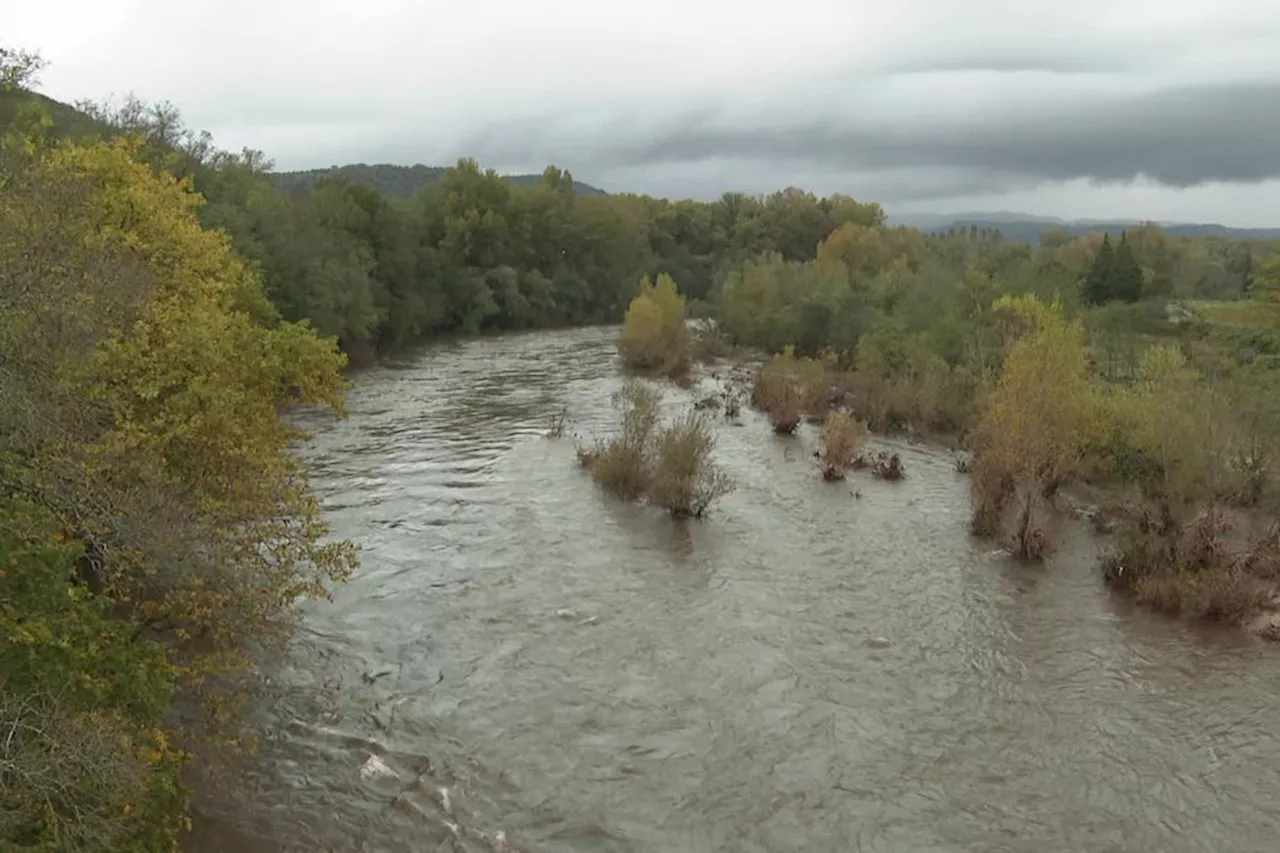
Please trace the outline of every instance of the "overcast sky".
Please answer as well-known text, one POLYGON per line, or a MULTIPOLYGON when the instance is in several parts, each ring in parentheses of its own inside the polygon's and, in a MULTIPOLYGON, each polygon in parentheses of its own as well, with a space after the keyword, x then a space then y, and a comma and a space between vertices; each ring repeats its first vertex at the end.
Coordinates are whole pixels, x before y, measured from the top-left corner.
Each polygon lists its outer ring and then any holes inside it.
POLYGON ((178 104, 190 125, 209 130, 224 148, 261 148, 284 170, 363 162, 447 164, 464 154, 502 171, 537 171, 550 162, 603 189, 710 198, 726 190, 765 191, 789 185, 880 201, 891 213, 1001 209, 1070 217, 1125 217, 1280 226, 1280 0, 642 0, 346 0, 0 0, 0 39, 8 46, 40 50, 50 62, 40 88, 61 101, 135 94, 178 104))

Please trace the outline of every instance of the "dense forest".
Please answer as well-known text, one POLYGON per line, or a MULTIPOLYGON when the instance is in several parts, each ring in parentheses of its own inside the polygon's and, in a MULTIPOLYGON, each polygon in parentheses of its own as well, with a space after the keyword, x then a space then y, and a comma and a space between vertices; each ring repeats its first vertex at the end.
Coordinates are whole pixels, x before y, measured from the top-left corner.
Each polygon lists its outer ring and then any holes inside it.
POLYGON ((293 183, 287 193, 262 152, 247 150, 237 154, 215 149, 209 136, 185 128, 175 107, 130 99, 115 107, 78 104, 79 122, 65 116, 62 125, 79 138, 121 135, 140 141, 139 157, 185 180, 207 201, 198 211, 203 225, 225 232, 240 256, 256 268, 272 301, 288 320, 308 320, 322 335, 336 337, 352 359, 444 334, 618 321, 642 276, 667 273, 695 300, 708 300, 716 283, 746 259, 770 251, 797 262, 813 258, 817 243, 843 223, 876 227, 884 219, 881 207, 840 196, 821 198, 792 188, 761 198, 732 193, 713 204, 629 195, 580 194, 571 174, 552 166, 531 183, 514 182, 469 160, 460 161, 406 199, 388 197, 339 169, 318 179, 304 193, 293 183))
MULTIPOLYGON (((789 188, 761 197, 730 192, 710 202, 591 192, 554 165, 533 179, 510 180, 467 159, 440 171, 422 167, 410 191, 397 170, 380 192, 377 167, 327 170, 301 178, 276 174, 261 151, 223 152, 168 104, 62 105, 32 93, 40 57, 8 49, 0 53, 0 723, 0 839, 9 850, 170 850, 186 821, 181 772, 192 751, 228 741, 254 659, 287 638, 300 597, 321 596, 355 566, 354 546, 330 540, 304 473, 287 448, 302 435, 280 416, 294 403, 342 407, 343 365, 441 335, 621 321, 634 298, 664 332, 655 351, 627 337, 630 360, 667 367, 686 309, 719 321, 714 344, 782 353, 779 364, 820 364, 845 383, 853 410, 874 429, 968 435, 979 452, 979 507, 1005 507, 1019 482, 1048 497, 1086 462, 1146 484, 1173 525, 1181 505, 1228 499, 1255 506, 1265 502, 1278 427, 1273 360, 1280 350, 1275 312, 1280 276, 1273 247, 1263 242, 1172 235, 1150 224, 1117 235, 1049 233, 1034 246, 980 226, 934 233, 887 225, 880 205, 789 188), (1207 461, 1178 449, 1220 447, 1229 449, 1207 461)), ((657 497, 671 509, 698 515, 701 507, 657 497)))

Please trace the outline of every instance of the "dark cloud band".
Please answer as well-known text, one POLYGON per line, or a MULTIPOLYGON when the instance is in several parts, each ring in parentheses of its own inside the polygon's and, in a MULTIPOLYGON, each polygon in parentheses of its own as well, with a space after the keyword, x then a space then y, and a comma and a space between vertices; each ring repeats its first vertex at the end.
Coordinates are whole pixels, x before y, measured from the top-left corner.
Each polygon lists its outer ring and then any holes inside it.
POLYGON ((1188 187, 1216 181, 1254 183, 1280 176, 1280 81, 1170 89, 1147 94, 1102 97, 1059 103, 1049 94, 1035 108, 1000 111, 973 118, 884 123, 837 117, 816 107, 811 118, 737 114, 732 120, 712 110, 653 127, 641 121, 614 122, 588 142, 563 136, 556 122, 523 121, 520 128, 506 127, 473 137, 471 145, 481 159, 510 160, 519 148, 527 159, 534 147, 545 160, 587 162, 592 169, 639 168, 728 158, 805 164, 846 173, 925 168, 964 170, 1031 181, 1086 179, 1118 183, 1142 176, 1172 187, 1188 187))

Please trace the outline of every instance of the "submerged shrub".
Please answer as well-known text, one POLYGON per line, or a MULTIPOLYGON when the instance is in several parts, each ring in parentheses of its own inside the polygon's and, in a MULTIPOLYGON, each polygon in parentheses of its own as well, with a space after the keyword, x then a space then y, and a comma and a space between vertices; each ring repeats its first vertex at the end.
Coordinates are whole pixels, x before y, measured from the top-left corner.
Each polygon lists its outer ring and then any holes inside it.
POLYGON ((753 403, 767 415, 776 434, 785 435, 793 433, 799 425, 803 417, 801 394, 790 377, 785 373, 771 365, 762 369, 756 378, 752 395, 753 403))
POLYGON ((579 448, 578 456, 581 464, 590 470, 594 480, 601 486, 624 500, 637 500, 646 493, 650 484, 652 447, 654 434, 659 425, 659 397, 655 391, 640 382, 632 380, 613 396, 613 406, 621 412, 622 424, 618 434, 608 439, 599 439, 591 449, 579 448))
POLYGON ((742 403, 744 395, 739 389, 729 387, 721 391, 721 401, 723 414, 726 419, 735 420, 741 416, 742 403))
POLYGON ((713 362, 719 359, 726 358, 733 354, 734 348, 732 343, 716 326, 712 320, 705 319, 697 323, 691 342, 690 350, 693 359, 703 362, 713 362))
POLYGON ((1016 557, 1024 560, 1038 561, 1046 557, 1049 547, 1048 527, 1051 515, 1047 500, 1038 489, 1024 486, 1016 497, 1017 513, 1004 542, 1006 549, 1016 557))
POLYGON ((1275 568, 1280 565, 1279 541, 1274 528, 1242 548, 1232 546, 1228 536, 1232 526, 1220 509, 1211 508, 1189 521, 1179 521, 1169 503, 1147 501, 1129 508, 1127 522, 1120 547, 1103 559, 1104 578, 1116 589, 1130 593, 1138 604, 1163 612, 1237 625, 1270 606, 1275 595, 1275 568))
POLYGON ((549 438, 558 439, 564 437, 568 416, 567 409, 562 409, 552 415, 546 435, 549 438))
POLYGON ((909 336, 903 331, 892 334, 884 330, 860 340, 856 360, 856 370, 842 377, 842 383, 854 407, 866 420, 870 428, 881 433, 944 433, 965 430, 975 421, 977 404, 983 392, 981 377, 970 367, 963 365, 952 366, 930 348, 924 335, 909 336))
POLYGON ((1001 529, 1007 508, 1014 495, 1016 484, 1010 472, 994 465, 981 466, 970 463, 972 504, 970 529, 974 536, 989 537, 997 535, 1001 529))
POLYGON ((825 411, 829 400, 827 376, 822 362, 813 359, 795 358, 793 348, 789 347, 757 372, 752 393, 752 403, 767 414, 776 434, 785 435, 793 433, 806 415, 816 416, 825 411))
POLYGON ((654 390, 633 379, 614 397, 614 404, 621 412, 622 424, 618 435, 599 440, 590 448, 578 447, 578 460, 600 486, 623 500, 644 499, 678 517, 702 517, 711 503, 731 490, 729 480, 715 466, 712 459, 716 438, 707 416, 696 410, 665 426, 660 421, 658 395, 654 390))
POLYGON ((658 432, 655 444, 654 463, 648 496, 649 502, 666 510, 675 517, 701 517, 712 502, 730 491, 729 479, 715 467, 711 458, 716 439, 706 416, 696 411, 687 414, 658 432))
POLYGON ((625 366, 630 370, 672 377, 680 377, 688 372, 690 357, 690 334, 685 322, 685 298, 678 293, 675 282, 669 275, 660 274, 655 283, 646 278, 641 281, 639 294, 633 299, 625 315, 623 330, 618 345, 619 353, 625 366))
POLYGON ((906 475, 899 453, 880 451, 870 462, 871 473, 878 479, 893 481, 901 480, 906 475))
POLYGON ((828 414, 823 425, 819 455, 823 478, 828 481, 843 480, 846 470, 852 467, 858 456, 858 446, 861 436, 861 427, 850 413, 842 411, 833 411, 828 414))
POLYGON ((1015 551, 1025 556, 1044 552, 1043 527, 1031 526, 1031 516, 1045 508, 1036 502, 1049 498, 1076 472, 1094 432, 1095 398, 1088 381, 1082 329, 1078 322, 1067 322, 1058 303, 1044 304, 1031 295, 997 301, 997 308, 1008 313, 1018 330, 1005 358, 999 384, 990 397, 978 427, 972 477, 973 503, 972 530, 986 536, 1002 531, 1015 543, 1015 551), (1007 517, 1006 509, 1016 490, 1024 493, 1015 518, 1007 517))

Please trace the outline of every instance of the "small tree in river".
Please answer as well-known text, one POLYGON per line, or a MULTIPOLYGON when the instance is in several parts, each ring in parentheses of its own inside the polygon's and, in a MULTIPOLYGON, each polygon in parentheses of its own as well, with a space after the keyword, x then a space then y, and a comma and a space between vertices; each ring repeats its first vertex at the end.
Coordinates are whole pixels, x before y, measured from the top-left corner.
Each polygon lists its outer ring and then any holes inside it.
POLYGON ((632 370, 674 377, 684 374, 688 370, 690 354, 690 334, 685 322, 685 299, 677 290, 674 280, 666 274, 660 274, 655 283, 646 278, 640 283, 640 292, 631 303, 625 315, 623 331, 618 344, 619 352, 625 366, 632 370))
POLYGON ((993 309, 1013 316, 1023 331, 1010 343, 999 382, 978 425, 973 479, 975 532, 989 536, 1004 529, 1010 535, 1012 550, 1025 557, 1038 557, 1044 549, 1043 530, 1035 520, 1043 505, 1077 469, 1090 434, 1093 394, 1088 379, 1082 325, 1064 318, 1059 303, 1044 304, 1033 296, 1002 297, 993 309), (1017 496, 1016 517, 1009 528, 1004 514, 1017 496))

